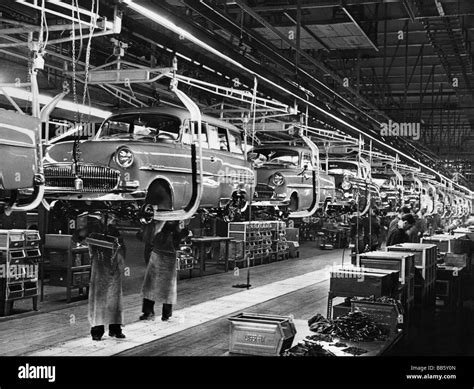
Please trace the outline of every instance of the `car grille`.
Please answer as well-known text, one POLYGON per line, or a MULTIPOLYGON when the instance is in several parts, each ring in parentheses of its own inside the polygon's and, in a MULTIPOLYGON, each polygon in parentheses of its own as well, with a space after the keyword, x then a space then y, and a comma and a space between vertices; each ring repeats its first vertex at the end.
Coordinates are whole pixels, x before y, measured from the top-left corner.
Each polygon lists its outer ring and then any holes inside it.
POLYGON ((270 199, 274 198, 274 189, 270 186, 266 184, 258 183, 255 188, 254 197, 256 201, 270 200, 270 199))
MULTIPOLYGON (((107 192, 113 190, 118 186, 120 177, 120 171, 104 166, 100 166, 89 164, 78 164, 78 175, 83 181, 83 188, 80 192, 107 192)), ((43 166, 46 180, 46 188, 50 190, 67 191, 72 191, 77 192, 74 183, 76 176, 72 174, 72 164, 53 164, 43 166)))

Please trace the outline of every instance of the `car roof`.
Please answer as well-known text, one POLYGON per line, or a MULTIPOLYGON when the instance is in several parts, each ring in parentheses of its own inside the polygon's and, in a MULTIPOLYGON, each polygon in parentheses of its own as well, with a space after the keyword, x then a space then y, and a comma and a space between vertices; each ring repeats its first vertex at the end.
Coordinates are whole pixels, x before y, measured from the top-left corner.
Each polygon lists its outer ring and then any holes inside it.
POLYGON ((307 147, 301 146, 292 146, 285 144, 270 144, 272 145, 267 145, 255 146, 254 149, 285 149, 301 151, 309 151, 311 150, 307 147))
MULTIPOLYGON (((163 106, 159 107, 133 108, 127 109, 114 111, 111 116, 127 114, 147 113, 150 114, 156 113, 157 114, 166 114, 175 116, 182 120, 189 119, 190 114, 188 110, 182 108, 176 107, 163 106)), ((234 125, 227 122, 206 114, 202 114, 202 121, 207 123, 226 128, 230 129, 234 131, 240 131, 240 129, 234 125)))

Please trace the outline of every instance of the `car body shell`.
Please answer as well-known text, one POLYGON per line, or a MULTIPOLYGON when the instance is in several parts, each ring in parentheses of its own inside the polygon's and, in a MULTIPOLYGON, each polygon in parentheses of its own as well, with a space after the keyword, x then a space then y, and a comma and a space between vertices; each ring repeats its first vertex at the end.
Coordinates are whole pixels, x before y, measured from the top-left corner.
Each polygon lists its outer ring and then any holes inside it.
MULTIPOLYGON (((120 139, 102 137, 101 131, 91 140, 82 141, 79 146, 78 170, 83 173, 84 188, 78 191, 73 184, 74 178, 71 174, 73 142, 62 142, 47 148, 45 158, 46 195, 51 198, 67 200, 110 201, 133 201, 145 199, 153 185, 165 187, 170 197, 170 204, 162 203, 162 209, 175 210, 183 209, 189 202, 193 193, 191 145, 191 137, 189 133, 189 112, 183 109, 162 107, 122 111, 115 115, 165 115, 179 120, 179 133, 176 140, 120 139), (115 158, 117 150, 127 148, 134 155, 133 164, 129 167, 120 166, 115 158)), ((244 153, 211 148, 208 143, 201 142, 203 162, 203 192, 200 207, 205 208, 219 207, 231 198, 233 193, 238 190, 244 190, 248 196, 252 195, 255 183, 254 173, 249 162, 245 158, 244 153)), ((207 115, 202 115, 203 140, 210 128, 240 136, 240 130, 232 125, 207 115)), ((113 115, 109 119, 118 118, 113 115)))
MULTIPOLYGON (((315 170, 315 163, 309 163, 311 152, 309 148, 284 145, 273 146, 271 145, 263 145, 254 148, 251 152, 267 154, 275 149, 280 150, 291 150, 298 154, 297 160, 297 164, 273 163, 266 162, 256 168, 257 181, 258 185, 267 185, 273 188, 276 196, 280 201, 290 202, 291 197, 296 195, 297 201, 297 208, 293 211, 300 211, 307 210, 313 202, 315 189, 313 186, 313 173, 315 170), (281 185, 275 185, 272 180, 276 173, 282 174, 285 182, 281 185)), ((323 206, 325 201, 333 199, 335 195, 335 191, 334 178, 320 170, 319 173, 319 181, 316 185, 316 189, 319 189, 319 206, 323 206)))
POLYGON ((346 207, 354 204, 357 198, 359 198, 359 210, 362 211, 367 208, 369 196, 372 204, 380 205, 380 190, 378 185, 374 182, 370 180, 368 170, 356 160, 348 158, 339 157, 331 157, 326 160, 323 165, 329 174, 335 178, 336 192, 336 197, 334 204, 346 207), (345 180, 348 184, 343 184, 345 180))

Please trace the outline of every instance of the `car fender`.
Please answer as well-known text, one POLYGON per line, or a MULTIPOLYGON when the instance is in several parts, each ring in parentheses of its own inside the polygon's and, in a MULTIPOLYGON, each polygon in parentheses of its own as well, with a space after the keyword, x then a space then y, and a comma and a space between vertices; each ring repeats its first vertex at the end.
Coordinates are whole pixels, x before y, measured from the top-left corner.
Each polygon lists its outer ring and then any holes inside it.
POLYGON ((169 178, 165 176, 160 174, 161 175, 155 175, 148 183, 146 187, 146 190, 148 194, 148 190, 155 181, 161 180, 165 181, 169 186, 171 195, 171 202, 174 208, 175 206, 175 189, 173 183, 169 178))

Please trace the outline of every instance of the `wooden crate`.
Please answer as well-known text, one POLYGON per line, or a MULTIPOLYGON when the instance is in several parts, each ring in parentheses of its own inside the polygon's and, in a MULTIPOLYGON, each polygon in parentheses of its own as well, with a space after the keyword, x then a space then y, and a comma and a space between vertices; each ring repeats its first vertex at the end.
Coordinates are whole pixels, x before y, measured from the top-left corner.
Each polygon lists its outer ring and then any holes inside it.
POLYGON ((355 299, 351 299, 351 308, 352 312, 359 311, 370 317, 376 324, 387 331, 391 335, 397 332, 397 330, 399 323, 403 323, 403 313, 397 304, 392 304, 369 301, 363 301, 355 299))
POLYGON ((403 252, 408 253, 406 252, 412 253, 415 257, 415 266, 424 267, 428 267, 432 266, 436 264, 437 256, 437 246, 433 244, 415 243, 404 243, 386 247, 388 251, 403 252))
POLYGON ((397 270, 400 272, 400 282, 404 285, 406 279, 414 276, 415 272, 414 259, 414 254, 406 253, 379 251, 374 251, 357 255, 356 260, 356 265, 372 268, 388 269, 397 270))
POLYGON ((435 281, 436 277, 436 265, 431 266, 423 268, 423 267, 416 266, 415 269, 415 283, 418 284, 424 283, 425 284, 430 283, 435 281))
POLYGON ((381 269, 372 269, 352 267, 350 268, 341 268, 331 272, 330 285, 330 293, 342 296, 358 296, 365 297, 372 296, 376 297, 387 296, 392 296, 397 288, 399 275, 397 271, 385 271, 381 269))
POLYGON ((429 283, 415 284, 415 305, 419 305, 423 307, 431 306, 435 305, 436 301, 436 281, 429 283))
POLYGON ((444 263, 449 266, 464 267, 469 271, 470 271, 470 258, 467 253, 462 254, 446 253, 445 257, 444 258, 444 263))
POLYGON ((342 302, 342 303, 335 305, 331 308, 333 308, 332 319, 335 319, 341 316, 344 316, 351 312, 351 304, 344 302, 342 302))
POLYGON ((435 244, 438 248, 440 252, 458 254, 469 253, 470 249, 470 241, 468 237, 464 234, 451 235, 449 234, 438 234, 440 235, 435 235, 422 239, 422 243, 428 243, 435 244))

